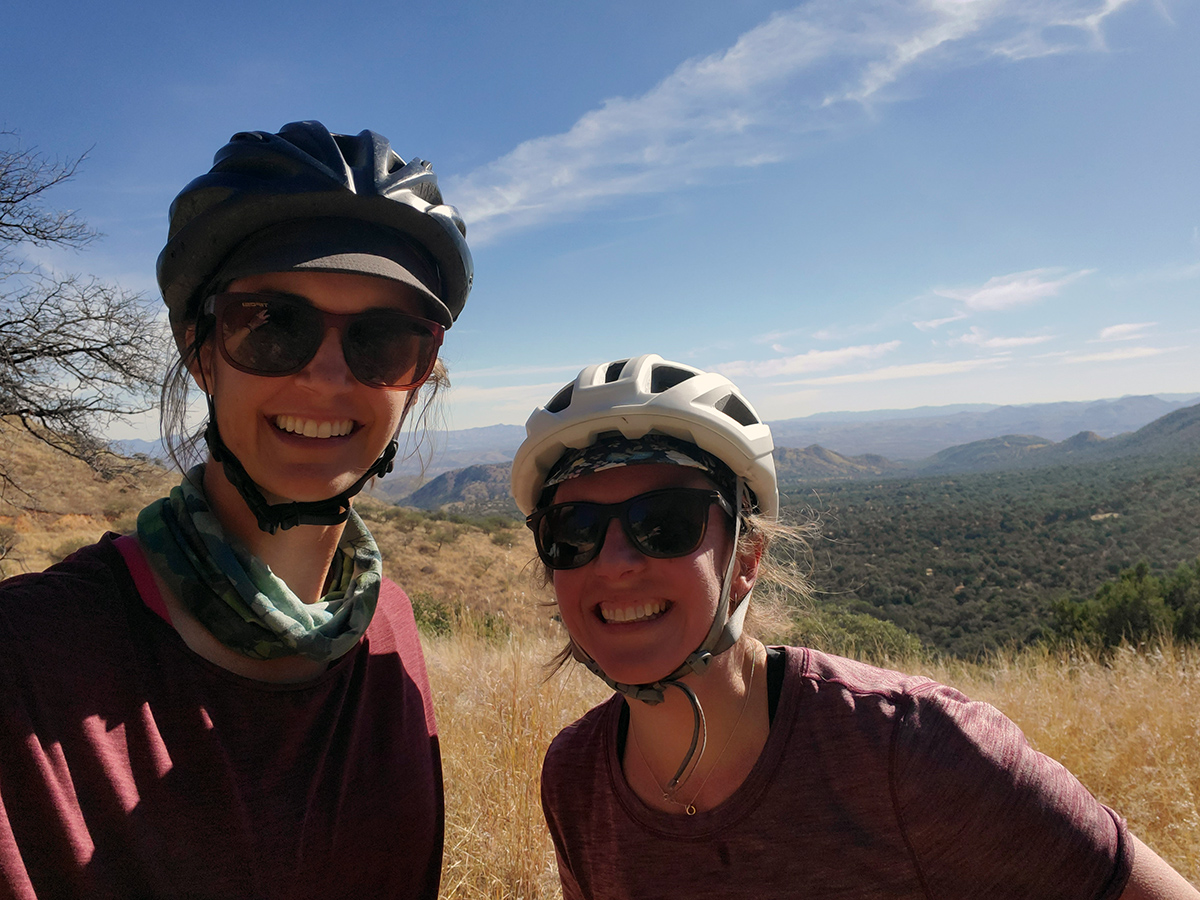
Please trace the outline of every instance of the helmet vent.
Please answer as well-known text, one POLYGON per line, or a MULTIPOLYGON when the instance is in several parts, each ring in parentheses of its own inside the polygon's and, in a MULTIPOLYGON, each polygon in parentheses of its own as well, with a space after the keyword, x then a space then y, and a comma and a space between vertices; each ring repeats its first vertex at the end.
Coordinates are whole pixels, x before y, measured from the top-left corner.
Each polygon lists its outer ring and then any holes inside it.
POLYGON ((758 424, 759 420, 743 402, 734 394, 730 393, 715 403, 713 407, 729 416, 743 426, 758 424))
POLYGON ((567 385, 556 394, 545 407, 546 411, 552 413, 557 413, 562 411, 570 405, 573 391, 573 383, 567 385))
POLYGON ((651 376, 651 393, 661 393, 695 376, 697 372, 667 365, 654 366, 651 376))
POLYGON ((611 362, 607 367, 604 380, 606 384, 615 382, 620 376, 621 372, 628 361, 628 359, 611 362))

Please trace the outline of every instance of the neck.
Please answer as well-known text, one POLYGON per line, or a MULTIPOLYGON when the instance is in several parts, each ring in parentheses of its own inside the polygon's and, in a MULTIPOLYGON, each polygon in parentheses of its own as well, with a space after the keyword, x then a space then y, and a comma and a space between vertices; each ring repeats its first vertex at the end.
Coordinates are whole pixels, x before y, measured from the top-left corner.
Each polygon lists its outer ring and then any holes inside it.
POLYGON ((630 700, 630 731, 624 751, 624 771, 631 788, 650 806, 672 812, 711 809, 729 797, 747 777, 763 748, 769 730, 765 648, 757 641, 744 636, 731 648, 719 656, 702 676, 690 675, 682 679, 695 693, 703 711, 707 738, 704 753, 699 754, 670 799, 663 799, 664 789, 685 755, 693 736, 694 718, 688 698, 678 689, 668 689, 663 703, 653 706, 630 700))
MULTIPOLYGON (((213 462, 210 457, 205 467, 204 490, 213 511, 227 533, 235 537, 270 568, 303 602, 310 603, 318 601, 325 592, 325 582, 345 525, 325 526, 303 525, 269 534, 260 529, 255 518, 234 486, 228 481, 220 464, 213 462)), ((267 498, 273 502, 279 502, 278 498, 267 498)))

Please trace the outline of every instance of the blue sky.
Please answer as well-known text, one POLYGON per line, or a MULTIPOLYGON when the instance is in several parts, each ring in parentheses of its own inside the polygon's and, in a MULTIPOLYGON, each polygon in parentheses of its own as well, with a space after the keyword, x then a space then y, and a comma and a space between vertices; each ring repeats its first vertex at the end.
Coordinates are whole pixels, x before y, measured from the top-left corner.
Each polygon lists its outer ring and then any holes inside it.
POLYGON ((818 0, 798 6, 746 1, 403 4, 293 1, 80 4, 49 0, 5 10, 6 53, 0 59, 0 124, 50 155, 90 154, 77 178, 50 198, 81 213, 106 236, 82 254, 40 253, 44 266, 90 272, 157 298, 153 274, 170 200, 232 133, 315 117, 337 131, 377 130, 404 156, 432 160, 448 200, 463 211, 476 262, 476 288, 444 351, 455 383, 448 410, 451 428, 517 423, 585 364, 649 352, 728 373, 769 420, 813 413, 973 402, 1020 403, 1200 391, 1200 8, 1182 0, 818 0))

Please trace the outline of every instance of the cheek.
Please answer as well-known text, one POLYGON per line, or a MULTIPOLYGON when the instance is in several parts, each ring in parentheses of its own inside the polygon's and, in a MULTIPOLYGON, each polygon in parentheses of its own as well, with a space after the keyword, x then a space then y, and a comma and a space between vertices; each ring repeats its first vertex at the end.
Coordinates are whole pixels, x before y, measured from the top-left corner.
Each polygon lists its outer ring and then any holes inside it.
POLYGON ((581 583, 581 577, 578 570, 563 570, 554 573, 552 582, 559 613, 564 624, 569 630, 581 622, 584 614, 582 606, 583 587, 581 583))
POLYGON ((396 434, 406 419, 407 415, 411 415, 419 402, 417 395, 403 392, 386 391, 370 388, 377 396, 376 406, 380 422, 385 425, 385 430, 389 439, 396 434))

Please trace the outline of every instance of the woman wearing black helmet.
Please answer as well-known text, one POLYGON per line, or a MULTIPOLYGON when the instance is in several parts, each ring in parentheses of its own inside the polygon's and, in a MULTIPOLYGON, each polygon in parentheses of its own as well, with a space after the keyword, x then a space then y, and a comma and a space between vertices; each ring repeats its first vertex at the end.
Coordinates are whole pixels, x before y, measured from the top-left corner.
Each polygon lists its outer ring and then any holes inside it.
POLYGON ((0 896, 435 897, 444 834, 440 760, 425 668, 408 599, 382 572, 379 552, 351 501, 369 479, 390 472, 401 424, 445 381, 436 359, 444 331, 457 319, 471 286, 472 268, 462 220, 442 199, 429 163, 402 160, 378 134, 336 135, 312 121, 270 132, 239 133, 218 153, 212 169, 176 197, 157 273, 181 357, 164 388, 164 434, 180 433, 189 383, 201 388, 208 407, 207 462, 190 470, 172 494, 141 511, 136 537, 107 536, 43 573, 10 579, 0 591, 0 888, 0 896))
POLYGON ((560 733, 545 754, 541 798, 556 850, 564 897, 610 900, 637 898, 940 898, 1200 898, 1189 885, 1057 763, 1034 751, 1016 726, 996 710, 937 683, 803 648, 765 647, 741 628, 756 584, 765 580, 772 540, 802 537, 776 521, 779 506, 770 430, 728 378, 650 355, 588 367, 529 418, 512 473, 513 494, 531 529, 571 642, 567 650, 618 692, 560 733))

